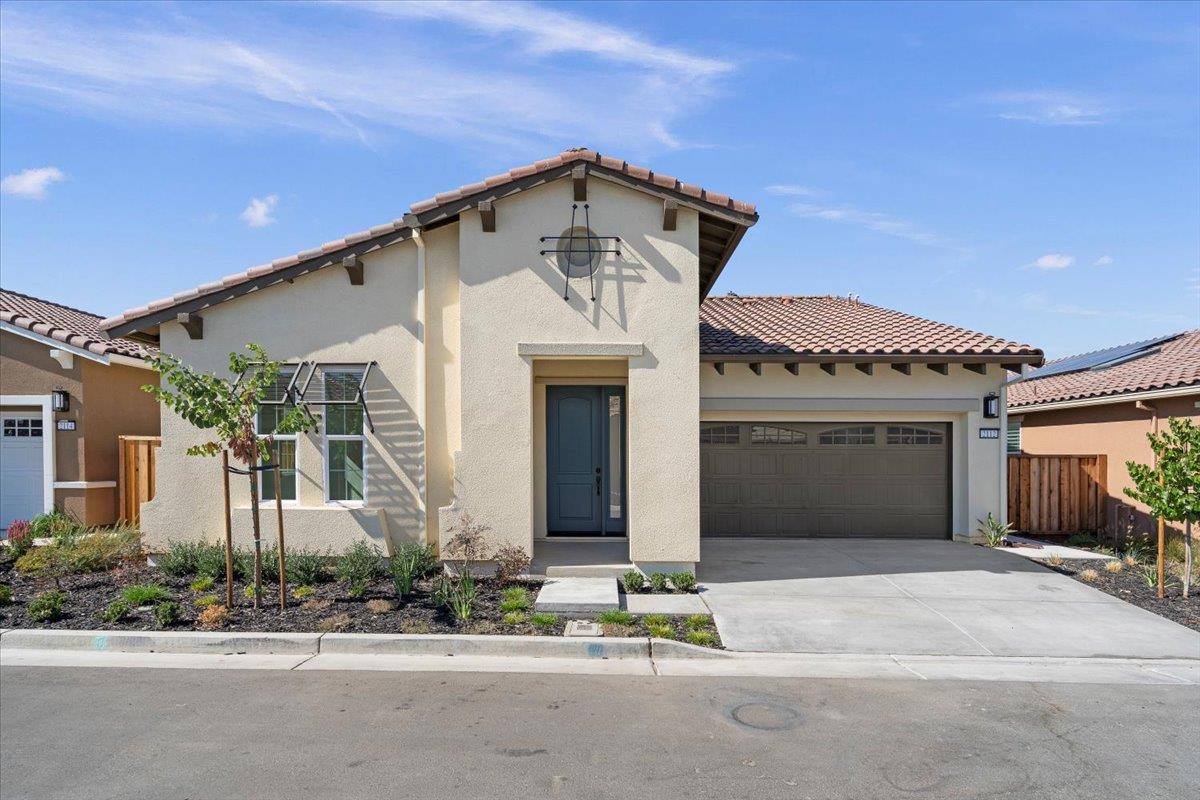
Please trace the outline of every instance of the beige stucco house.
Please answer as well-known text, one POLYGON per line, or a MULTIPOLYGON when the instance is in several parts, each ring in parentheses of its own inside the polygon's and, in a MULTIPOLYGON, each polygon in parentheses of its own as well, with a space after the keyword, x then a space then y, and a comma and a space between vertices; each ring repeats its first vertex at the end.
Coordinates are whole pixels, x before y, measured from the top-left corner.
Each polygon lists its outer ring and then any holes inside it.
POLYGON ((99 316, 27 295, 0 289, 0 528, 58 507, 88 525, 108 525, 118 519, 119 436, 153 436, 159 434, 159 413, 155 400, 139 388, 158 379, 145 360, 153 349, 128 339, 107 339, 98 331, 99 316))
MULTIPOLYGON (((1107 496, 1104 512, 1106 531, 1119 535, 1152 533, 1157 523, 1144 506, 1123 493, 1133 485, 1126 465, 1129 460, 1149 464, 1154 460, 1146 435, 1155 430, 1166 430, 1168 418, 1181 417, 1200 424, 1200 330, 1192 330, 1051 361, 1008 390, 1008 425, 1009 451, 1040 455, 1105 455, 1107 472, 1104 486, 1107 496)), ((1184 526, 1171 524, 1180 533, 1184 526)))
MULTIPOLYGON (((463 510, 491 527, 495 541, 518 544, 542 559, 562 542, 610 542, 645 570, 690 568, 700 559, 703 536, 871 536, 944 538, 971 535, 977 518, 1004 508, 1002 387, 1007 373, 1043 359, 1037 349, 839 297, 708 297, 709 290, 758 216, 753 205, 581 148, 420 201, 401 219, 132 310, 103 322, 110 335, 144 337, 201 369, 223 371, 228 353, 254 341, 291 366, 277 399, 307 404, 324 418, 319 431, 282 443, 288 541, 321 549, 366 536, 387 549, 404 540, 443 541, 463 510)), ((151 542, 188 536, 218 537, 222 528, 221 482, 216 462, 183 455, 202 436, 165 411, 156 500, 142 507, 143 526, 151 542)), ((236 535, 249 532, 248 488, 236 486, 236 535)), ((265 433, 273 410, 259 419, 265 433)))

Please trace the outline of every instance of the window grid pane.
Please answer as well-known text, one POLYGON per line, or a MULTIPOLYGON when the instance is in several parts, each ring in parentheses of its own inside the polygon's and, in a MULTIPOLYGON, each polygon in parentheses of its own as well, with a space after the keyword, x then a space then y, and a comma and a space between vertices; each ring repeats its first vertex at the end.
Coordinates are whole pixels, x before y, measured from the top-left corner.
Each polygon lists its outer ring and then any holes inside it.
MULTIPOLYGON (((281 499, 293 502, 296 498, 296 444, 295 440, 277 439, 274 444, 274 448, 277 452, 281 469, 281 499)), ((261 494, 264 499, 271 500, 275 498, 275 474, 274 470, 261 471, 261 494)))
POLYGON ((730 425, 702 425, 700 433, 700 444, 731 444, 735 445, 740 443, 740 426, 732 424, 730 425))
POLYGON ((807 441, 807 436, 804 432, 785 427, 765 425, 752 425, 750 435, 751 445, 761 444, 805 445, 807 441))
POLYGON ((939 431, 921 428, 905 426, 889 426, 887 430, 887 445, 939 445, 943 443, 943 434, 939 431))
POLYGON ((875 431, 874 426, 857 426, 829 430, 821 433, 818 440, 820 445, 840 445, 873 446, 875 442, 875 431))
POLYGON ((363 457, 363 442, 359 440, 338 440, 329 442, 329 500, 334 501, 362 501, 364 484, 363 457))

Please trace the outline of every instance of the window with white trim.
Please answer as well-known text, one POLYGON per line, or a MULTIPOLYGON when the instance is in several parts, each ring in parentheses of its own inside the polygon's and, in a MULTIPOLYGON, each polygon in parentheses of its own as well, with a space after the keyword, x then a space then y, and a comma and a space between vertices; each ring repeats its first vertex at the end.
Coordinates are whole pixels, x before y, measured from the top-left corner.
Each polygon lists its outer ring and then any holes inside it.
MULTIPOLYGON (((364 501, 367 490, 365 465, 366 443, 362 405, 355 403, 328 405, 324 407, 326 477, 326 498, 328 502, 359 503, 364 501)), ((355 399, 363 376, 362 368, 328 368, 324 375, 324 401, 351 401, 355 399)))
MULTIPOLYGON (((256 417, 256 432, 259 439, 274 438, 271 447, 273 464, 277 457, 280 465, 280 494, 283 501, 296 501, 297 449, 297 434, 274 434, 278 424, 295 406, 290 402, 281 403, 286 397, 286 391, 296 370, 296 366, 283 366, 273 385, 268 387, 256 417)), ((259 486, 261 498, 272 501, 275 497, 275 470, 264 470, 259 473, 259 486)))
POLYGON ((1020 454, 1022 451, 1022 434, 1021 427, 1022 419, 1009 417, 1007 421, 1006 442, 1006 451, 1010 454, 1020 454))

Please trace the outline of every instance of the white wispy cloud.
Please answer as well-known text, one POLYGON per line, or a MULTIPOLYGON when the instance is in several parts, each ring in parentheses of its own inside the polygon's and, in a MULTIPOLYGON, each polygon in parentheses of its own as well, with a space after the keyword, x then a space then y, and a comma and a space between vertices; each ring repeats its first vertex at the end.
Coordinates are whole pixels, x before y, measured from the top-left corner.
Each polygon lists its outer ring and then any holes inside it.
POLYGON ((795 184, 776 184, 765 187, 765 189, 768 193, 781 196, 802 197, 818 197, 824 194, 822 191, 811 187, 795 184))
POLYGON ((1106 266, 1110 265, 1114 263, 1114 259, 1109 255, 1103 255, 1097 259, 1093 262, 1093 266, 1097 267, 1106 266))
POLYGON ((31 168, 6 176, 0 181, 0 193, 21 197, 40 200, 45 198, 48 190, 51 185, 65 180, 66 176, 58 167, 48 166, 49 167, 31 168))
POLYGON ((1102 124, 1110 119, 1112 111, 1098 99, 1085 94, 1053 90, 1038 90, 1034 91, 1005 91, 993 93, 980 98, 983 103, 992 107, 996 116, 1002 119, 1051 126, 1088 126, 1102 124))
POLYGON ((1064 302, 1052 299, 1042 292, 1024 294, 1021 299, 1021 305, 1024 310, 1040 313, 1091 318, 1113 318, 1155 322, 1174 325, 1188 323, 1188 318, 1181 314, 1150 312, 1137 312, 1118 309, 1112 310, 1092 308, 1069 302, 1064 302))
POLYGON ((240 217, 250 228, 261 228, 271 225, 276 221, 273 215, 278 205, 278 199, 277 195, 272 194, 262 198, 252 198, 247 207, 240 213, 240 217))
POLYGON ((925 246, 959 249, 944 237, 924 229, 914 223, 879 212, 863 210, 850 205, 827 205, 804 202, 789 205, 788 210, 794 215, 801 218, 815 219, 861 227, 882 234, 895 237, 925 246))
POLYGON ((1030 266, 1040 269, 1047 270, 1056 270, 1068 268, 1075 263, 1075 257, 1067 254, 1057 253, 1048 253, 1037 258, 1030 266))
POLYGON ((623 144, 626 151, 686 146, 675 130, 686 116, 707 104, 736 65, 600 23, 587 17, 531 4, 357 4, 329 4, 318 13, 351 15, 353 24, 371 21, 374 37, 350 34, 355 25, 329 25, 319 33, 300 27, 296 20, 313 9, 302 6, 275 13, 275 6, 260 7, 251 19, 237 4, 220 6, 219 26, 189 16, 217 15, 216 6, 180 6, 168 14, 151 5, 116 15, 102 6, 4 6, 0 31, 0 79, 7 102, 40 105, 128 122, 243 129, 293 129, 375 145, 378 140, 402 132, 440 140, 452 138, 495 150, 527 151, 534 144, 623 144), (477 33, 482 43, 463 38, 463 28, 477 33), (605 61, 605 69, 595 69, 589 60, 605 61))

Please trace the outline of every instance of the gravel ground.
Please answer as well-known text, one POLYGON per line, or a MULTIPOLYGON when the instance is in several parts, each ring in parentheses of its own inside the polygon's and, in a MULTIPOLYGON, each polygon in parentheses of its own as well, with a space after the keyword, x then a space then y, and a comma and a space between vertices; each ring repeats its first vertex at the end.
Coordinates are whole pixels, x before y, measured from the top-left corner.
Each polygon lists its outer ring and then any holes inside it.
POLYGON ((1112 573, 1105 570, 1104 563, 1091 560, 1066 560, 1057 566, 1041 561, 1047 567, 1135 605, 1200 632, 1200 587, 1193 582, 1189 599, 1182 596, 1181 582, 1177 576, 1168 578, 1164 599, 1157 598, 1157 590, 1148 584, 1143 574, 1143 565, 1125 566, 1118 572, 1112 573), (1093 580, 1084 580, 1080 575, 1086 570, 1093 570, 1096 574, 1093 580))

